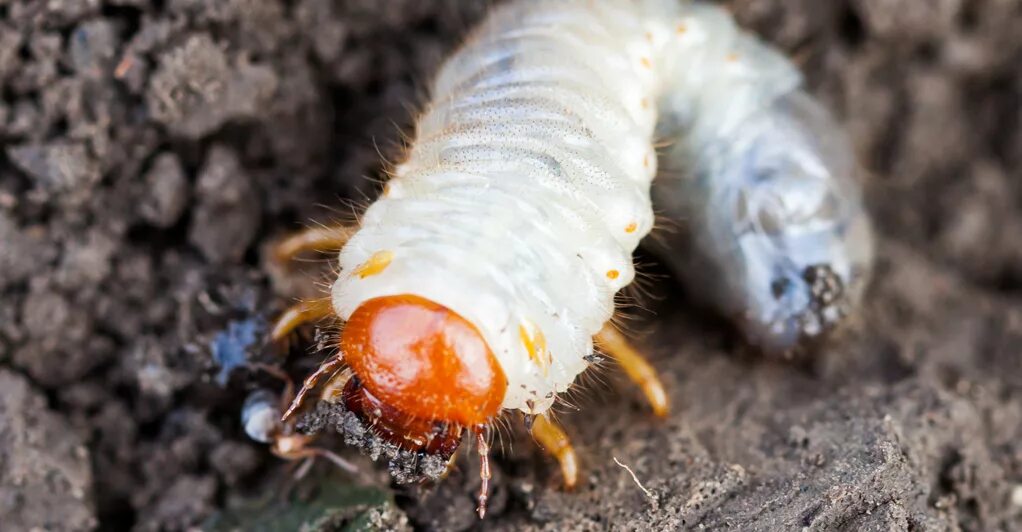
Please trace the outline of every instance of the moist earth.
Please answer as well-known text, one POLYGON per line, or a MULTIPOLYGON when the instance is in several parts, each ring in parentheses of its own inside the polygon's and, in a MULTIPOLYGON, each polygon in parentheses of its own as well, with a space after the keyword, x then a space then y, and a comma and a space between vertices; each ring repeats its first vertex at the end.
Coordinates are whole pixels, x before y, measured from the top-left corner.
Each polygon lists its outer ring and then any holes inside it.
MULTIPOLYGON (((239 422, 240 407, 251 388, 280 384, 243 366, 249 361, 278 362, 280 352, 265 341, 266 323, 294 297, 311 294, 330 267, 315 260, 288 271, 270 263, 265 252, 271 241, 310 222, 349 220, 377 191, 387 163, 398 159, 432 72, 488 8, 483 2, 423 0, 0 0, 0 513, 11 530, 183 530, 210 522, 240 494, 277 493, 294 484, 292 468, 246 437, 239 422)), ((594 370, 558 410, 585 466, 578 490, 562 493, 557 465, 538 451, 513 415, 497 443, 487 528, 554 530, 715 528, 759 530, 1009 530, 1022 528, 1022 72, 1022 4, 1016 0, 733 0, 727 3, 741 22, 790 54, 807 73, 808 85, 847 125, 863 165, 866 199, 879 233, 879 261, 864 308, 845 332, 807 358, 791 361, 766 358, 745 347, 727 323, 695 306, 652 257, 641 257, 646 273, 636 324, 637 342, 661 370, 674 407, 669 419, 654 420, 635 389, 609 364, 594 370)), ((386 472, 337 442, 326 441, 364 470, 351 484, 382 488, 398 505, 365 513, 366 526, 450 530, 481 528, 474 510, 478 463, 464 452, 450 476, 433 486, 392 485, 386 472)), ((292 342, 290 369, 298 377, 316 365, 317 339, 307 335, 292 342)), ((344 512, 309 526, 330 530, 353 523, 344 512)), ((312 476, 331 468, 321 460, 312 476)))

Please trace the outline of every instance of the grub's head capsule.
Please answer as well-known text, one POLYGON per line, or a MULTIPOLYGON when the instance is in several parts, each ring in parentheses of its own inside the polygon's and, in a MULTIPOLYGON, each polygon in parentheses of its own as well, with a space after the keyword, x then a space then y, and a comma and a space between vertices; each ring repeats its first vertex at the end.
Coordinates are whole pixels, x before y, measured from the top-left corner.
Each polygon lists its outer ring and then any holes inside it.
POLYGON ((778 99, 771 107, 746 121, 731 148, 738 151, 726 159, 721 178, 736 183, 714 200, 709 216, 717 218, 716 238, 732 243, 728 292, 750 338, 767 349, 784 350, 793 346, 801 339, 818 336, 840 322, 859 301, 870 272, 873 252, 871 230, 855 178, 856 167, 849 140, 825 110, 801 90, 778 99))
POLYGON ((379 436, 409 451, 450 457, 459 445, 463 429, 475 429, 492 421, 499 412, 506 391, 507 381, 502 369, 478 330, 469 322, 454 312, 429 300, 414 295, 395 295, 376 298, 363 302, 349 318, 342 332, 340 346, 344 359, 355 375, 344 385, 343 404, 379 436))

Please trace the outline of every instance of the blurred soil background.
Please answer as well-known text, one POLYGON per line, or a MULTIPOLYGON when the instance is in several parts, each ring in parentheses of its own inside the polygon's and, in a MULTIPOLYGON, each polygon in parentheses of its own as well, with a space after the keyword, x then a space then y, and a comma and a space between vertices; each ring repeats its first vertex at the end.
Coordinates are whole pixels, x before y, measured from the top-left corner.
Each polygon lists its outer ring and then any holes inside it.
MULTIPOLYGON (((237 366, 239 361, 274 357, 264 345, 265 323, 318 278, 308 271, 282 272, 265 259, 268 242, 311 221, 348 218, 353 204, 374 196, 385 160, 395 159, 432 73, 488 6, 465 0, 0 0, 0 510, 4 530, 180 530, 226 522, 254 498, 283 509, 272 515, 316 528, 369 527, 463 530, 481 527, 473 512, 477 463, 465 455, 449 478, 435 487, 392 487, 384 470, 340 447, 370 478, 350 479, 319 463, 310 478, 295 483, 291 469, 242 432, 238 415, 247 390, 274 382, 237 366)), ((685 303, 684 291, 648 256, 651 290, 664 296, 639 313, 640 344, 663 372, 675 408, 669 420, 654 421, 637 392, 612 367, 599 370, 559 415, 580 451, 586 473, 576 493, 560 492, 557 465, 540 453, 520 428, 502 434, 487 528, 556 530, 714 528, 761 530, 1022 530, 1022 174, 1022 2, 1015 0, 734 0, 728 3, 742 23, 794 56, 807 72, 809 85, 847 124, 865 167, 867 198, 881 237, 877 272, 861 317, 847 332, 803 363, 765 359, 744 347, 726 323, 685 303)), ((317 364, 308 341, 297 341, 290 366, 297 376, 317 364)))

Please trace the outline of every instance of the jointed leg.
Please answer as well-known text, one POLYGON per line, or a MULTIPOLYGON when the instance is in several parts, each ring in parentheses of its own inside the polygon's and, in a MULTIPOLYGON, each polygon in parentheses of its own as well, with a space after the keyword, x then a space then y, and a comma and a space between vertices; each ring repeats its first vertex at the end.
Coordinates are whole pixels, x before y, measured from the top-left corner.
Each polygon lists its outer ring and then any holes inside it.
POLYGON ((304 478, 308 473, 311 469, 313 465, 315 457, 309 456, 302 461, 300 465, 295 471, 294 476, 294 480, 298 481, 304 478))
POLYGON ((563 476, 564 487, 569 490, 574 488, 577 484, 579 468, 577 456, 572 446, 569 438, 563 429, 545 415, 538 415, 535 419, 532 426, 532 434, 538 444, 547 452, 558 460, 563 476))
POLYGON ((318 386, 319 382, 324 378, 329 377, 335 373, 344 366, 343 358, 339 356, 334 356, 322 364, 317 370, 307 377, 303 384, 302 388, 298 391, 290 405, 281 418, 282 422, 287 423, 290 417, 301 407, 309 393, 318 386))
POLYGON ((285 383, 285 388, 281 398, 281 408, 282 410, 290 404, 294 396, 294 383, 290 376, 281 368, 267 364, 257 363, 252 365, 285 383))
MULTIPOLYGON (((296 473, 295 478, 300 479, 305 475, 315 457, 321 457, 325 458, 340 468, 351 473, 357 473, 357 469, 354 465, 329 450, 308 445, 312 440, 313 436, 297 435, 292 434, 292 427, 285 425, 282 431, 277 433, 272 448, 273 453, 285 459, 290 460, 305 459, 296 473)), ((282 369, 277 367, 259 363, 253 366, 285 382, 285 389, 281 398, 282 402, 281 408, 288 406, 294 397, 294 383, 288 374, 282 369)))
POLYGON ((478 502, 477 511, 480 519, 484 518, 487 506, 489 482, 491 478, 491 473, 489 459, 489 447, 483 430, 477 430, 476 434, 477 444, 477 452, 480 458, 480 473, 481 483, 478 498, 478 502))
POLYGON ((321 320, 334 314, 331 298, 328 297, 314 300, 302 301, 288 308, 276 320, 270 337, 274 341, 279 341, 285 338, 298 327, 302 324, 321 320))
POLYGON ((323 457, 338 467, 350 473, 357 473, 358 469, 355 465, 351 463, 329 450, 317 447, 306 447, 294 454, 293 458, 308 458, 323 457))
POLYGON ((618 362, 630 379, 641 388, 656 415, 663 418, 668 414, 669 408, 668 397, 654 367, 629 343, 625 337, 608 323, 597 334, 594 339, 599 347, 618 362))
MULTIPOLYGON (((341 249, 358 227, 346 226, 324 227, 319 226, 308 228, 292 235, 273 246, 274 259, 281 263, 291 260, 301 253, 309 251, 328 251, 341 249)), ((270 337, 274 341, 281 340, 303 323, 320 320, 333 314, 331 300, 328 298, 300 302, 288 308, 276 321, 270 337)))
POLYGON ((273 256, 276 261, 282 263, 289 261, 304 252, 315 251, 319 252, 340 250, 356 230, 356 227, 342 226, 326 227, 318 226, 304 229, 292 235, 273 246, 273 256))
MULTIPOLYGON (((343 367, 343 358, 336 356, 326 361, 304 381, 302 388, 295 395, 293 382, 285 371, 273 366, 258 364, 259 368, 284 381, 285 387, 282 399, 282 408, 287 407, 280 420, 284 428, 274 442, 273 453, 290 460, 306 459, 299 468, 298 477, 304 476, 315 457, 323 457, 348 472, 355 473, 358 468, 329 450, 308 445, 313 437, 293 434, 293 428, 288 422, 304 403, 308 394, 317 387, 320 381, 333 375, 343 367)), ((274 245, 272 251, 274 260, 280 263, 288 262, 303 252, 340 250, 358 228, 338 226, 334 227, 312 227, 296 233, 274 245)), ((271 340, 281 341, 302 324, 323 319, 334 315, 331 298, 302 301, 288 308, 276 321, 271 332, 271 340)))
MULTIPOLYGON (((356 466, 327 449, 307 445, 313 440, 311 436, 292 435, 286 443, 278 442, 272 449, 273 453, 284 460, 304 460, 299 470, 307 470, 313 460, 318 457, 325 458, 339 468, 353 474, 360 472, 356 466)), ((305 473, 296 473, 296 478, 301 478, 305 473)))

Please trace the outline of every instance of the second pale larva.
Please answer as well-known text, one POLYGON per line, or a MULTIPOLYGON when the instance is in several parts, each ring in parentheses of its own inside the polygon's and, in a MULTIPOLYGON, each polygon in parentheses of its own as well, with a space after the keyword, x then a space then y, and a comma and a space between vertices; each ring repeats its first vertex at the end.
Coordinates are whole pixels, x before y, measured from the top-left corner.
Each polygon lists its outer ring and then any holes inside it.
MULTIPOLYGON (((347 440, 373 450, 388 449, 393 460, 409 457, 413 465, 395 465, 405 480, 434 475, 443 470, 425 465, 447 462, 466 431, 475 435, 486 479, 487 432, 503 411, 525 412, 536 440, 559 459, 567 486, 575 484, 578 464, 565 434, 544 414, 590 363, 595 340, 643 389, 658 415, 666 413, 667 399, 654 371, 608 323, 615 311, 615 294, 634 279, 631 252, 654 225, 649 190, 658 165, 652 142, 660 108, 687 129, 683 142, 703 142, 699 127, 718 116, 704 111, 703 105, 731 106, 739 101, 714 100, 705 93, 719 91, 738 99, 758 96, 756 90, 736 90, 772 79, 757 79, 761 61, 784 61, 736 35, 724 11, 670 0, 620 1, 520 1, 497 8, 441 70, 432 88, 433 99, 418 122, 413 143, 379 199, 368 208, 358 228, 306 231, 277 246, 278 257, 287 258, 303 250, 340 247, 340 271, 328 300, 297 305, 280 319, 273 335, 280 337, 304 321, 333 315, 344 322, 337 353, 310 376, 284 417, 291 417, 310 391, 327 379, 340 393, 332 395, 346 412, 342 425, 347 440), (718 75, 724 70, 747 64, 748 77, 718 75)), ((485 483, 480 498, 480 514, 485 510, 485 483)), ((712 175, 713 164, 700 166, 712 175)))
POLYGON ((825 109, 800 89, 802 77, 790 62, 773 49, 737 30, 730 16, 716 8, 696 4, 685 14, 691 28, 701 34, 681 40, 679 54, 683 59, 669 94, 662 100, 658 135, 672 140, 661 157, 662 171, 653 189, 657 210, 680 222, 681 231, 651 240, 651 245, 686 281, 690 291, 738 320, 751 342, 771 351, 789 350, 805 339, 818 336, 837 325, 859 302, 871 269, 873 246, 870 224, 861 201, 850 142, 825 109), (706 66, 722 54, 727 60, 715 69, 706 66))

